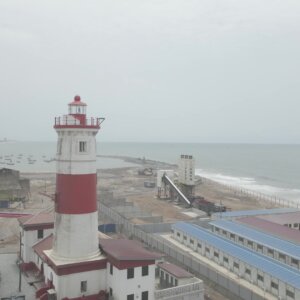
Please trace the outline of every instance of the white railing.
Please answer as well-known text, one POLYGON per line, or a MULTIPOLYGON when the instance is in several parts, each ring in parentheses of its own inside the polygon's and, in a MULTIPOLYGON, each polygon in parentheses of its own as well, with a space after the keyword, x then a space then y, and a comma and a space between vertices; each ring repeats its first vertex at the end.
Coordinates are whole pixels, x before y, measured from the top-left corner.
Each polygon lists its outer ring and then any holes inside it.
POLYGON ((165 289, 157 291, 155 291, 155 298, 156 300, 161 299, 172 297, 174 296, 187 295, 192 293, 195 292, 195 293, 203 291, 203 283, 201 282, 195 282, 197 283, 192 283, 175 287, 165 289))

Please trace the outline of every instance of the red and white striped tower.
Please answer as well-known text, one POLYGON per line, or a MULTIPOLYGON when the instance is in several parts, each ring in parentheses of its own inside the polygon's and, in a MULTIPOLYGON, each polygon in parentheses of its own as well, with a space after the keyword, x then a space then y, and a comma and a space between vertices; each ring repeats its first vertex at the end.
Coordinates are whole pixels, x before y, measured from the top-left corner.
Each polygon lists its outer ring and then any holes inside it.
POLYGON ((103 118, 86 118, 86 104, 82 102, 79 96, 75 96, 74 101, 68 104, 69 110, 68 115, 55 118, 55 122, 54 127, 58 135, 57 150, 56 160, 57 164, 55 208, 54 242, 50 256, 56 260, 74 260, 82 261, 96 258, 100 255, 98 243, 98 220, 96 190, 97 179, 96 166, 96 141, 95 137, 100 128, 103 118))

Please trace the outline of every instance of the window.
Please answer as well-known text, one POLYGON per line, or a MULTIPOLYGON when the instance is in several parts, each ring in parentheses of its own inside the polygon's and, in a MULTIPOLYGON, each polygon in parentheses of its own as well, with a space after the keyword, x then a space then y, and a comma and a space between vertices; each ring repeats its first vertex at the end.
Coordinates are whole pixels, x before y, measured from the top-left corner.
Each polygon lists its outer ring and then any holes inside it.
POLYGON ((198 243, 198 248, 201 248, 202 247, 200 243, 198 243))
POLYGON ((279 259, 281 259, 285 260, 285 255, 281 253, 279 253, 279 259))
POLYGON ((217 227, 215 227, 215 231, 218 232, 219 232, 219 228, 217 227))
POLYGON ((194 244, 194 240, 190 239, 190 243, 193 244, 194 244))
POLYGON ((43 238, 44 234, 43 233, 43 229, 38 229, 37 234, 37 238, 39 239, 43 238))
POLYGON ((185 236, 182 238, 185 240, 187 240, 187 237, 185 236))
POLYGON ((112 296, 113 296, 113 289, 111 287, 109 290, 109 295, 112 296))
POLYGON ((224 230, 221 232, 225 235, 227 235, 227 232, 224 230))
POLYGON ((246 274, 251 275, 251 270, 247 268, 246 267, 245 272, 246 274))
POLYGON ((134 268, 131 268, 127 269, 127 279, 128 279, 134 278, 134 268))
POLYGON ((87 281, 81 281, 81 292, 86 292, 87 290, 87 281))
POLYGON ((113 266, 114 265, 110 264, 110 274, 113 275, 113 266))
POLYGON ((295 297, 295 296, 294 292, 290 291, 291 290, 286 290, 286 296, 287 296, 294 299, 295 297))
POLYGON ((178 232, 177 231, 177 236, 180 237, 180 233, 178 232))
POLYGON ((60 138, 58 139, 57 148, 57 154, 59 154, 59 156, 62 152, 62 138, 60 138))
POLYGON ((231 239, 235 239, 235 234, 232 234, 231 232, 230 237, 231 239))
POLYGON ((142 298, 141 296, 142 300, 148 300, 148 291, 143 291, 142 294, 142 298))
POLYGON ((293 258, 291 260, 292 265, 293 264, 299 265, 298 264, 298 260, 293 258))
POLYGON ((143 266, 142 269, 142 276, 147 276, 149 273, 149 267, 147 266, 143 266))
POLYGON ((134 294, 129 294, 131 295, 127 295, 127 300, 134 300, 134 294))
POLYGON ((278 284, 272 281, 271 282, 271 287, 275 289, 278 289, 278 284))
POLYGON ((298 226, 297 222, 296 224, 295 222, 293 226, 295 227, 293 228, 295 228, 299 227, 298 226))
POLYGON ((262 250, 263 248, 263 246, 259 244, 257 246, 257 250, 262 250))
POLYGON ((226 263, 228 263, 228 258, 227 257, 223 257, 223 261, 226 263))
POLYGON ((262 281, 263 283, 264 279, 263 276, 259 274, 257 276, 257 280, 260 281, 262 281))
POLYGON ((268 254, 273 255, 274 254, 274 250, 270 249, 268 249, 268 254))
POLYGON ((239 242, 243 242, 242 243, 244 242, 244 238, 240 237, 239 236, 239 240, 238 238, 239 242))
POLYGON ((83 153, 81 152, 87 152, 87 142, 85 141, 80 141, 79 144, 79 152, 83 153))
POLYGON ((175 286, 178 286, 178 281, 179 280, 175 279, 175 286))
POLYGON ((216 252, 214 252, 214 256, 218 258, 219 256, 220 255, 216 252))
POLYGON ((235 268, 239 268, 239 264, 235 262, 234 261, 233 267, 235 268))
POLYGON ((252 241, 248 241, 248 246, 252 246, 251 247, 253 246, 253 242, 252 241))
POLYGON ((205 247, 205 251, 208 253, 210 253, 210 249, 207 247, 205 247))

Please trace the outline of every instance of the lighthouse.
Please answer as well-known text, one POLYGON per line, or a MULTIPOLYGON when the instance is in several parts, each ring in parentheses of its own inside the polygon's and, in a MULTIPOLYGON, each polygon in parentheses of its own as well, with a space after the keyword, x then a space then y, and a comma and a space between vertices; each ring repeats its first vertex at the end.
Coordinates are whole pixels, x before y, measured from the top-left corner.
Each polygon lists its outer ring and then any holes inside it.
POLYGON ((51 258, 55 260, 64 260, 81 261, 93 259, 99 257, 98 234, 97 236, 98 222, 97 204, 96 193, 97 175, 96 166, 96 135, 104 118, 87 118, 86 113, 86 103, 82 102, 80 96, 75 96, 73 101, 68 104, 68 114, 61 117, 56 117, 54 127, 58 136, 57 144, 56 165, 57 172, 56 179, 54 237, 51 258))
POLYGON ((135 242, 124 239, 112 239, 105 235, 98 233, 98 218, 96 192, 97 179, 96 164, 96 137, 104 118, 87 118, 86 113, 86 105, 79 96, 75 96, 74 100, 68 104, 68 114, 60 117, 55 118, 54 128, 58 134, 56 161, 57 165, 54 220, 52 224, 44 214, 39 214, 33 218, 22 220, 22 232, 25 232, 22 244, 27 253, 25 262, 27 266, 35 266, 46 282, 36 292, 36 299, 79 300, 90 299, 101 300, 113 297, 115 300, 132 299, 153 300, 155 287, 155 260, 161 258, 160 254, 150 252, 135 242), (45 230, 46 236, 39 237, 45 230), (53 232, 48 231, 54 225, 53 232))

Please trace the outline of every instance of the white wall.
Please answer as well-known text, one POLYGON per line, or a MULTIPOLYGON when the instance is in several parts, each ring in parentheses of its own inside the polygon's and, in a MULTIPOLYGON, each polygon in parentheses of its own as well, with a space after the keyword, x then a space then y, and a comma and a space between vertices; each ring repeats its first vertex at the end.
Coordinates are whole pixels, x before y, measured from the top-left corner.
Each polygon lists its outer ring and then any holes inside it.
POLYGON ((83 214, 74 215, 76 214, 61 214, 55 213, 55 232, 53 244, 53 257, 57 257, 77 258, 75 259, 91 257, 90 258, 99 255, 98 236, 98 211, 93 213, 83 214))
POLYGON ((91 174, 96 173, 96 142, 95 135, 99 129, 69 129, 56 129, 58 136, 57 150, 56 159, 57 173, 62 174, 91 174), (87 152, 79 152, 79 141, 83 141, 87 143, 87 152))
MULTIPOLYGON (((34 251, 32 247, 34 244, 43 239, 38 239, 37 236, 37 230, 23 230, 21 227, 21 237, 22 235, 21 241, 23 245, 22 246, 22 257, 24 262, 27 263, 31 261, 35 261, 34 251)), ((43 237, 45 238, 53 232, 53 231, 52 227, 51 229, 44 229, 43 237)))
POLYGON ((189 155, 182 155, 179 160, 179 164, 178 162, 179 168, 179 182, 188 185, 194 185, 195 181, 195 161, 193 157, 189 155))
POLYGON ((57 299, 59 300, 65 297, 72 298, 79 297, 84 295, 86 296, 96 294, 101 290, 106 290, 106 269, 100 270, 96 270, 87 272, 83 272, 69 275, 57 276, 53 270, 49 266, 44 264, 45 281, 51 280, 51 277, 57 293, 57 299), (81 286, 81 281, 87 281, 87 292, 80 292, 81 286))
POLYGON ((107 290, 109 293, 109 288, 113 288, 113 294, 114 300, 122 300, 126 299, 127 295, 131 294, 135 295, 134 299, 141 299, 141 294, 144 290, 149 292, 148 297, 149 300, 154 300, 155 278, 155 265, 149 265, 149 272, 147 276, 142 276, 142 267, 138 267, 134 268, 134 278, 130 279, 127 279, 127 269, 123 270, 120 270, 113 266, 113 275, 110 274, 110 265, 108 262, 107 269, 107 290))

